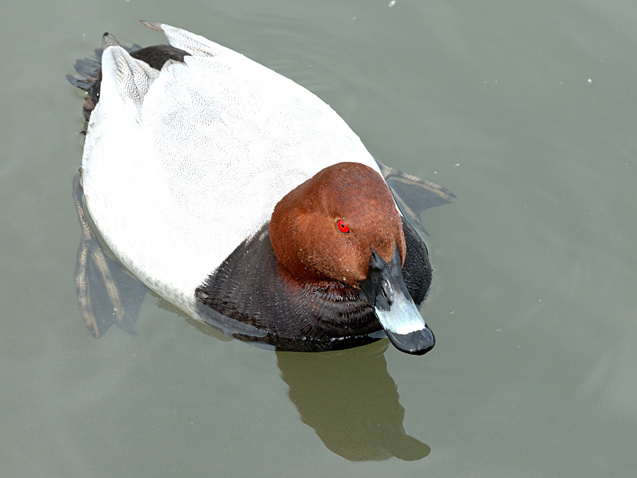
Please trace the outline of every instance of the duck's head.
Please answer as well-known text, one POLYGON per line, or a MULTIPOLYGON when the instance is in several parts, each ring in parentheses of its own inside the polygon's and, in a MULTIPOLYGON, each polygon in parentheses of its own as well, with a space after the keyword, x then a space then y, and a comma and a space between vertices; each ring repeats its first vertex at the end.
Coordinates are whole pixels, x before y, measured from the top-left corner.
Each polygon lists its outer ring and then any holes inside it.
POLYGON ((397 209, 388 186, 380 175, 370 167, 359 163, 343 162, 326 168, 287 194, 275 207, 270 224, 270 240, 279 263, 296 279, 309 282, 338 281, 363 291, 391 342, 400 350, 414 354, 424 354, 434 346, 435 340, 407 291, 401 271, 407 252, 401 217, 397 209))

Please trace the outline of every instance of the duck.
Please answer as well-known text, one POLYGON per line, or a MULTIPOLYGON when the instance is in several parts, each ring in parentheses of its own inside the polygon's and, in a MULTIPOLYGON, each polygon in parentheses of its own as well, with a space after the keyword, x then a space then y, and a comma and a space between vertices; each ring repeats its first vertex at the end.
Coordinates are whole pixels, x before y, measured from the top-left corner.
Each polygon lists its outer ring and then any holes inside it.
POLYGON ((433 279, 427 247, 412 222, 405 216, 382 173, 383 164, 375 160, 345 121, 326 103, 300 85, 241 54, 194 33, 165 24, 141 22, 166 36, 168 44, 128 50, 109 32, 103 35, 101 61, 92 77, 76 84, 88 91, 83 107, 86 126, 79 187, 94 230, 122 265, 151 290, 192 317, 237 338, 281 350, 311 352, 343 349, 363 345, 386 337, 399 351, 420 356, 434 348, 435 338, 419 311, 433 279))

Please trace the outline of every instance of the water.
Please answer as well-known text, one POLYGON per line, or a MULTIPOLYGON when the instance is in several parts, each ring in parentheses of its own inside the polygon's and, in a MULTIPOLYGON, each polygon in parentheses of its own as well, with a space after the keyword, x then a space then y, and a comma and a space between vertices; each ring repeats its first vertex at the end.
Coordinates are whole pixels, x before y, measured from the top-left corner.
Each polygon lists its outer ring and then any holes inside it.
POLYGON ((636 96, 637 6, 625 1, 452 2, 448 1, 323 1, 147 2, 89 3, 72 0, 63 6, 37 1, 12 4, 2 12, 0 168, 1 327, 0 338, 0 458, 4 476, 392 476, 631 477, 637 465, 634 449, 637 426, 637 300, 635 295, 637 176, 636 96), (427 211, 423 217, 435 271, 433 289, 422 311, 438 338, 436 349, 424 357, 408 357, 380 343, 345 353, 316 355, 279 354, 209 335, 155 296, 146 297, 134 337, 114 328, 99 340, 92 339, 80 321, 72 278, 79 232, 70 187, 81 158, 81 94, 65 83, 74 61, 99 46, 101 32, 110 31, 123 41, 151 45, 162 37, 136 24, 137 18, 166 22, 200 33, 240 51, 310 88, 340 113, 381 161, 450 188, 459 198, 452 204, 427 211))

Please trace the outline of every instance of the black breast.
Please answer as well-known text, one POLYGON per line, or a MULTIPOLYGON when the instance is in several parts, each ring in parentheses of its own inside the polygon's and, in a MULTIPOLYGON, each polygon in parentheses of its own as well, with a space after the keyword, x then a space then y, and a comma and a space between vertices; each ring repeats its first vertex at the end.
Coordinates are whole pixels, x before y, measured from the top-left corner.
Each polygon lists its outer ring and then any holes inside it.
MULTIPOLYGON (((236 331, 231 334, 242 340, 263 342, 274 346, 279 350, 314 351, 341 349, 362 345, 385 337, 373 309, 369 305, 362 291, 337 281, 303 284, 296 281, 280 268, 269 239, 269 224, 265 224, 257 234, 240 245, 222 264, 195 292, 200 317, 211 325, 219 327, 219 313, 223 318, 223 329, 227 332, 232 321, 238 322, 236 331), (246 325, 261 331, 257 336, 242 332, 246 325)), ((431 270, 425 245, 411 226, 403 220, 403 227, 407 244, 407 255, 403 269, 403 277, 415 304, 420 305, 425 297, 431 281, 431 270)))

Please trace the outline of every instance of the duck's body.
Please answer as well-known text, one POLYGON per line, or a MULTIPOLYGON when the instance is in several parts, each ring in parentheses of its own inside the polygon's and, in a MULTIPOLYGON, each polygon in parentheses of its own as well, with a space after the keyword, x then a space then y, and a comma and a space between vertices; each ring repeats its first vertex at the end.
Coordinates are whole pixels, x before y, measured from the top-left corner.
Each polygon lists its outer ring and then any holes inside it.
MULTIPOLYGON (((303 268, 282 267, 270 243, 272 212, 286 195, 321 172, 344 162, 360 166, 345 166, 344 173, 370 177, 342 194, 379 184, 387 190, 389 214, 400 218, 377 164, 356 135, 331 108, 306 89, 239 54, 196 35, 165 25, 154 27, 165 32, 173 48, 184 51, 183 61, 169 60, 158 70, 135 58, 117 44, 103 50, 100 100, 90 115, 82 164, 83 187, 88 209, 101 236, 120 261, 150 288, 188 313, 201 316, 204 309, 223 322, 228 317, 246 325, 237 334, 244 336, 271 334, 269 342, 284 349, 308 349, 288 344, 298 341, 347 342, 348 337, 362 337, 382 330, 371 304, 366 304, 359 283, 366 276, 328 277, 322 270, 304 275, 303 268), (295 288, 328 290, 333 303, 351 300, 363 318, 341 326, 333 337, 328 330, 316 334, 316 327, 299 322, 292 309, 275 305, 291 302, 271 287, 274 282, 289 283, 288 272, 295 288), (266 270, 278 280, 237 283, 238 277, 249 278, 257 265, 269 263, 266 270), (283 327, 267 327, 273 321, 286 322, 283 327), (245 259, 252 252, 260 256, 245 259)), ((414 272, 407 286, 420 304, 430 283, 430 270, 425 247, 415 233, 399 231, 385 246, 384 239, 368 239, 365 274, 369 265, 369 249, 385 248, 379 253, 389 264, 394 247, 414 272)), ((293 300, 309 304, 314 300, 304 292, 293 300)), ((335 252, 333 259, 342 262, 344 254, 335 252)), ((297 245, 279 247, 304 249, 297 245)))

